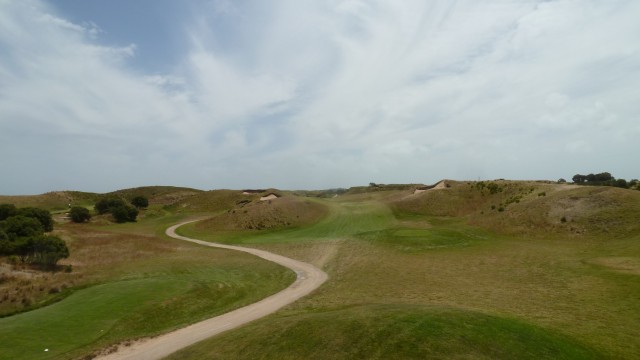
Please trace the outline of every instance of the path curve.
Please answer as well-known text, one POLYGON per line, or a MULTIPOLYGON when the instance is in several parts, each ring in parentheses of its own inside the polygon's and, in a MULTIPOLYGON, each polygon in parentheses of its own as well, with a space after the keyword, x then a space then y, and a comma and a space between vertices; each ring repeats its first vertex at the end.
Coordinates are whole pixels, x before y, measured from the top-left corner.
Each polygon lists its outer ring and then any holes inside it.
POLYGON ((317 288, 328 279, 328 275, 313 265, 262 250, 237 246, 213 243, 190 238, 176 234, 175 230, 181 226, 199 220, 192 220, 169 227, 166 231, 167 235, 174 238, 202 245, 245 252, 279 264, 293 270, 297 275, 296 281, 287 288, 258 302, 188 326, 157 337, 141 340, 128 347, 120 347, 117 352, 112 353, 98 359, 110 360, 115 359, 121 360, 128 359, 159 359, 167 356, 176 351, 200 341, 258 319, 275 312, 281 308, 307 295, 317 288))

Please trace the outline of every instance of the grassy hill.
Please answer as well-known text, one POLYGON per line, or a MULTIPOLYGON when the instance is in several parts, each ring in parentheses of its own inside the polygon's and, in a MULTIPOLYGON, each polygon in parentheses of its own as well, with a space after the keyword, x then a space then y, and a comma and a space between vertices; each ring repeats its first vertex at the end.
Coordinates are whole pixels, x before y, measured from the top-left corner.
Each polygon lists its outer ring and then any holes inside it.
MULTIPOLYGON (((570 359, 607 358, 640 358, 640 343, 636 334, 640 324, 640 192, 607 187, 584 187, 541 181, 506 181, 467 182, 447 180, 434 188, 418 185, 363 186, 349 190, 322 192, 285 192, 272 190, 247 194, 232 190, 198 192, 169 201, 158 201, 137 224, 62 225, 59 230, 71 242, 74 273, 53 275, 70 289, 81 289, 82 284, 110 284, 115 279, 161 281, 163 286, 141 285, 131 299, 147 299, 151 307, 142 310, 110 297, 116 306, 130 309, 122 326, 133 329, 122 336, 129 339, 143 332, 157 332, 204 315, 205 299, 215 299, 219 283, 231 285, 230 291, 244 301, 287 284, 287 274, 244 258, 202 250, 159 236, 163 228, 187 216, 208 215, 210 219, 181 228, 179 233, 207 240, 251 245, 312 263, 324 269, 331 277, 319 290, 271 316, 195 345, 173 356, 180 359, 220 358, 312 359, 385 358, 559 358, 570 359), (132 326, 166 318, 167 311, 152 311, 160 303, 183 315, 174 325, 142 329, 132 326), (258 199, 271 191, 283 196, 270 202, 258 199), (83 264, 94 261, 97 265, 91 270, 83 264), (189 287, 176 286, 191 281, 189 287)), ((75 349, 74 356, 118 340, 112 331, 111 337, 83 339, 89 345, 75 349)), ((84 304, 99 300, 101 295, 87 292, 82 299, 84 304)), ((172 189, 151 195, 159 199, 177 193, 172 189)), ((70 296, 58 303, 66 309, 73 308, 70 296)), ((46 307, 53 319, 61 313, 54 307, 46 307)), ((37 291, 43 282, 38 279, 31 283, 37 291)), ((11 336, 22 337, 17 326, 11 336)))
POLYGON ((197 225, 200 230, 219 231, 242 230, 269 230, 303 226, 313 224, 327 214, 326 206, 316 202, 292 196, 285 196, 276 199, 263 201, 259 200, 246 198, 236 202, 232 208, 212 218, 202 222, 197 225))
POLYGON ((128 189, 124 189, 102 194, 76 191, 57 191, 38 195, 4 196, 0 195, 0 203, 7 203, 14 204, 19 207, 25 207, 30 206, 43 208, 52 211, 59 211, 68 209, 70 204, 74 206, 83 206, 90 207, 101 198, 108 196, 117 196, 129 200, 136 196, 144 196, 148 198, 150 205, 171 205, 184 200, 184 199, 204 192, 200 190, 188 188, 167 186, 149 186, 128 189))
POLYGON ((633 235, 640 233, 640 223, 637 216, 640 212, 640 191, 600 186, 580 186, 540 182, 512 181, 501 180, 486 182, 460 182, 448 181, 448 188, 430 190, 392 202, 391 206, 399 217, 417 215, 448 217, 463 217, 471 224, 502 234, 539 235, 548 236, 554 234, 562 235, 599 234, 633 235))

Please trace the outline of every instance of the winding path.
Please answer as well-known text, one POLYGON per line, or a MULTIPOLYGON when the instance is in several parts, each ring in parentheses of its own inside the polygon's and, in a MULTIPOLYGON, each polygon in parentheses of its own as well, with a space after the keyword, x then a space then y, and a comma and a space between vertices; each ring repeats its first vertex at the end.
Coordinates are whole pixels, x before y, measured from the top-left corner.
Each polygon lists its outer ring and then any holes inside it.
POLYGON ((166 231, 167 236, 201 245, 245 252, 279 264, 293 270, 297 275, 296 281, 287 288, 258 302, 212 318, 191 325, 154 338, 145 339, 135 343, 128 347, 120 347, 118 351, 99 358, 100 359, 137 359, 159 359, 165 357, 178 350, 210 337, 240 326, 275 312, 281 308, 309 294, 327 280, 327 274, 313 265, 262 250, 236 246, 213 243, 186 237, 176 234, 175 230, 181 226, 199 220, 192 220, 169 227, 166 231))

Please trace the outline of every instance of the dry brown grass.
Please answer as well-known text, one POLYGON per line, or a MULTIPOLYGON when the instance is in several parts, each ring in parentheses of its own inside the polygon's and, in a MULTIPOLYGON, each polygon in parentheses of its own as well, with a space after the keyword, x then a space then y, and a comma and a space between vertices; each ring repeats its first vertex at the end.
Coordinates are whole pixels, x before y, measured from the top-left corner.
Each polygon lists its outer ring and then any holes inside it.
POLYGON ((53 233, 65 239, 70 251, 70 257, 59 262, 58 271, 44 271, 21 265, 13 265, 3 264, 2 271, 5 281, 0 281, 0 315, 21 311, 46 304, 65 295, 64 291, 72 287, 79 287, 102 282, 115 276, 122 276, 131 271, 132 267, 148 259, 153 259, 161 255, 178 251, 180 245, 160 240, 150 234, 144 235, 120 234, 97 230, 84 225, 69 224, 59 227, 53 233), (67 265, 71 266, 72 272, 64 271, 67 265))
POLYGON ((237 204, 231 209, 197 225, 197 229, 214 229, 217 231, 278 229, 303 226, 315 223, 328 213, 325 206, 313 201, 291 196, 285 196, 276 199, 264 201, 245 199, 237 204))

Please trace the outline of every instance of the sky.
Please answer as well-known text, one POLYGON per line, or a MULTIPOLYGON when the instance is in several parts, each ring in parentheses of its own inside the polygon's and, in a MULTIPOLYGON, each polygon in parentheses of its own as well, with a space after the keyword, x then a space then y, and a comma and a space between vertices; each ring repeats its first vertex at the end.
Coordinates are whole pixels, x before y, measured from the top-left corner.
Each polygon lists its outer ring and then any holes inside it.
POLYGON ((0 0, 0 194, 35 194, 60 190, 103 192, 139 186, 170 185, 202 189, 243 188, 322 189, 381 183, 433 183, 441 179, 570 179, 574 175, 608 171, 618 178, 640 178, 640 1, 630 0, 505 0, 469 1, 231 0, 93 0, 0 0))

